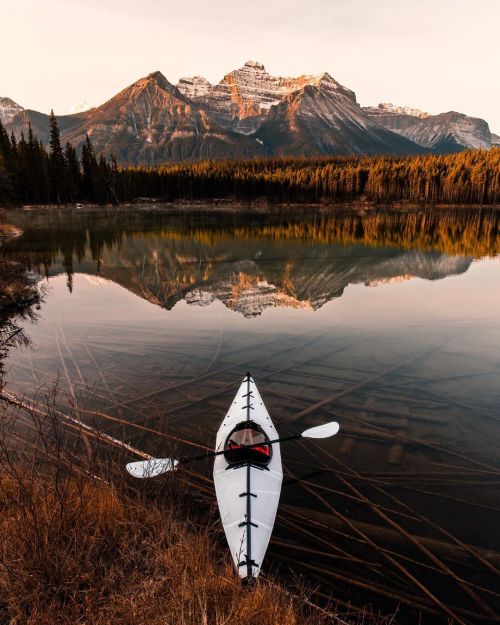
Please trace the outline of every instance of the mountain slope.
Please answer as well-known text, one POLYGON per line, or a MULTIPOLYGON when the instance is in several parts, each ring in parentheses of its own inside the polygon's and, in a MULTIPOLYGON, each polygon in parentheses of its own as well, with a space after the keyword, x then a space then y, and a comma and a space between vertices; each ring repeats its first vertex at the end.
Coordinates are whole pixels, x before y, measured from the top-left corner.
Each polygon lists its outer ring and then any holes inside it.
MULTIPOLYGON (((12 131, 18 138, 23 133, 27 137, 30 123, 33 132, 44 144, 48 144, 49 138, 49 115, 25 108, 8 98, 0 98, 0 120, 10 134, 12 131)), ((58 117, 58 121, 59 127, 62 133, 66 132, 82 123, 85 118, 85 114, 80 114, 76 115, 67 115, 58 117)))
POLYGON ((394 106, 390 104, 379 104, 378 107, 369 107, 363 108, 367 115, 373 122, 393 132, 400 134, 421 146, 440 153, 455 152, 465 149, 489 149, 492 144, 491 135, 487 122, 481 119, 472 117, 453 111, 436 115, 431 115, 417 110, 394 106))
POLYGON ((114 153, 118 161, 136 164, 157 164, 162 162, 214 158, 256 156, 263 153, 261 146, 247 138, 219 128, 212 122, 203 110, 186 97, 159 72, 154 72, 125 89, 103 105, 91 110, 83 123, 66 134, 64 138, 79 147, 85 139, 85 132, 89 134, 97 152, 114 153))
POLYGON ((357 154, 407 154, 426 153, 425 149, 399 135, 378 126, 371 121, 357 103, 354 93, 348 90, 337 88, 338 84, 327 74, 323 74, 315 85, 310 84, 284 98, 279 104, 272 107, 266 119, 257 132, 256 137, 275 154, 284 155, 294 155, 299 154, 307 156, 336 154, 340 155, 357 154))
POLYGON ((384 129, 376 128, 357 103, 355 93, 339 83, 327 73, 287 78, 272 76, 265 69, 264 64, 254 61, 247 61, 242 68, 229 73, 216 85, 212 86, 203 78, 183 79, 178 83, 178 88, 202 107, 216 124, 225 129, 253 136, 264 146, 269 154, 278 155, 365 154, 385 153, 408 154, 426 151, 384 129))

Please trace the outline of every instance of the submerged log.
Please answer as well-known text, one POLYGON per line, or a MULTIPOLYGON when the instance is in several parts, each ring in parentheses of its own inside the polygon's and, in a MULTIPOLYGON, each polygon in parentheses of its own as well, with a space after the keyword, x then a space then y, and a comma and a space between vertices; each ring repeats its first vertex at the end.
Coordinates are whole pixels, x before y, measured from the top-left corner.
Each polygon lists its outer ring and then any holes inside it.
MULTIPOLYGON (((471 553, 465 548, 441 540, 418 535, 413 535, 418 542, 444 557, 455 559, 468 564, 477 563, 471 553)), ((408 541, 396 530, 363 521, 351 520, 351 523, 367 535, 393 547, 399 547, 407 549, 411 547, 408 541)), ((322 512, 310 509, 305 509, 289 504, 281 504, 282 510, 301 517, 309 518, 311 524, 315 524, 335 530, 345 531, 347 527, 338 517, 322 512)), ((500 552, 475 546, 467 545, 470 549, 479 553, 483 558, 496 566, 500 566, 500 552)))

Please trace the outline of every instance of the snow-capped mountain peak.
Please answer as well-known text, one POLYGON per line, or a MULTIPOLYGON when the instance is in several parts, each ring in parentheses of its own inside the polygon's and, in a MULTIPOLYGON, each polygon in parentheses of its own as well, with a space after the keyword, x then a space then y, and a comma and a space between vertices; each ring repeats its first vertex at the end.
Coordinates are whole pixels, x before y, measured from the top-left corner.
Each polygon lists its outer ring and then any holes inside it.
POLYGON ((375 111, 382 113, 390 114, 407 115, 417 117, 423 119, 430 117, 431 115, 430 113, 422 111, 420 109, 404 106, 398 106, 391 103, 379 103, 377 107, 367 107, 367 109, 375 111))
POLYGON ((192 77, 181 77, 177 85, 177 87, 183 95, 190 99, 201 97, 207 95, 212 87, 212 85, 206 78, 199 76, 192 77))
POLYGON ((16 115, 24 110, 21 106, 8 97, 0 97, 0 119, 1 123, 5 125, 13 121, 16 115))
POLYGON ((487 123, 483 120, 452 111, 436 115, 432 115, 413 108, 396 106, 390 103, 382 103, 375 107, 364 107, 364 111, 372 121, 395 133, 402 135, 423 147, 441 152, 452 152, 466 148, 473 149, 488 149, 492 146, 491 134, 487 123))
POLYGON ((252 69, 252 70, 265 72, 265 66, 261 63, 256 61, 250 60, 246 62, 245 61, 244 67, 252 69))
POLYGON ((86 100, 84 100, 78 103, 70 109, 70 114, 76 114, 85 112, 93 108, 94 108, 94 106, 86 100))

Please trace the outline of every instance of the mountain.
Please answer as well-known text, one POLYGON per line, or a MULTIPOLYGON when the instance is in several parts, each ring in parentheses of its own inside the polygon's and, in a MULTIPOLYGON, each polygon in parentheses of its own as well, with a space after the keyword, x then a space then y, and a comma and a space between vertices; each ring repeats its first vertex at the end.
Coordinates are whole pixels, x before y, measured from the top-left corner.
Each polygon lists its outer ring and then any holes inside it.
POLYGON ((275 155, 286 156, 302 155, 307 156, 336 154, 340 155, 359 154, 396 154, 400 155, 422 153, 427 151, 411 141, 372 122, 356 101, 355 94, 339 85, 335 80, 325 73, 314 84, 308 84, 284 97, 277 105, 272 106, 265 120, 255 134, 264 147, 268 147, 275 155))
MULTIPOLYGON (((10 134, 11 130, 18 138, 22 132, 27 136, 30 123, 34 133, 44 144, 48 144, 49 138, 49 115, 25 108, 20 105, 9 98, 0 97, 0 121, 5 127, 10 134)), ((63 134, 84 122, 85 116, 81 114, 76 115, 67 115, 58 117, 59 128, 63 134)))
POLYGON ((492 145, 492 138, 487 122, 481 119, 472 117, 453 111, 436 115, 405 107, 400 107, 387 103, 382 103, 375 107, 365 107, 364 110, 370 119, 376 124, 401 135, 421 146, 439 153, 457 152, 466 149, 489 149, 492 145))
MULTIPOLYGON (((176 86, 159 72, 154 72, 130 85, 101 106, 58 117, 63 142, 69 141, 80 149, 88 132, 97 153, 114 154, 120 163, 151 165, 189 160, 267 156, 287 156, 407 154, 452 152, 468 148, 487 148, 492 146, 492 138, 486 121, 451 112, 433 116, 417 110, 385 104, 363 108, 358 103, 354 92, 339 83, 328 73, 295 77, 279 77, 269 74, 262 63, 248 60, 242 67, 227 74, 217 85, 200 76, 181 78, 176 86)), ((30 123, 35 134, 47 145, 49 136, 48 116, 21 106, 8 98, 0 98, 0 119, 9 133, 27 133, 30 123)))
POLYGON ((86 112, 91 109, 94 108, 87 100, 82 100, 84 101, 80 102, 73 106, 71 110, 70 109, 70 114, 77 114, 81 113, 86 112))
POLYGON ((491 133, 491 142, 493 146, 500 146, 500 136, 495 134, 491 133))
POLYGON ((159 72, 155 72, 132 84, 103 105, 87 112, 84 122, 66 133, 63 138, 78 147, 84 142, 86 132, 90 136, 96 151, 115 155, 118 161, 135 164, 157 164, 163 162, 215 158, 256 156, 264 153, 262 149, 254 140, 217 126, 204 110, 184 95, 159 72))
POLYGON ((397 137, 371 123, 357 102, 354 92, 339 83, 327 73, 284 78, 270 75, 262 64, 254 61, 247 61, 242 68, 229 73, 216 86, 201 78, 182 79, 177 86, 185 95, 190 97, 204 109, 214 122, 225 129, 252 136, 272 155, 306 155, 391 153, 404 154, 419 153, 423 151, 410 142, 397 137))
MULTIPOLYGON (((246 134, 254 133, 266 118, 272 106, 277 105, 286 97, 295 92, 299 91, 309 85, 319 85, 326 74, 318 75, 305 75, 295 78, 285 78, 272 76, 265 69, 263 64, 253 61, 247 61, 242 68, 233 71, 226 75, 218 84, 213 86, 204 79, 199 78, 187 79, 181 79, 178 85, 180 90, 202 106, 220 126, 246 134), (185 80, 191 80, 204 87, 198 95, 191 96, 184 86, 185 80)), ((330 86, 335 86, 338 91, 355 98, 354 93, 341 85, 329 77, 330 86)))
POLYGON ((11 99, 6 97, 0 97, 0 121, 4 126, 11 123, 16 117, 19 114, 23 111, 22 107, 11 99))

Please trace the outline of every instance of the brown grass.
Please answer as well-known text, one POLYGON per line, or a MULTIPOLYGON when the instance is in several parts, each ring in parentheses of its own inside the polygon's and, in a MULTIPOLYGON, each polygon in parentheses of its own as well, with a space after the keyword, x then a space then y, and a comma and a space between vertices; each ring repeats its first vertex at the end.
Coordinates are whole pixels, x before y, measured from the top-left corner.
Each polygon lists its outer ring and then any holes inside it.
POLYGON ((106 447, 105 442, 93 439, 90 470, 77 432, 62 428, 56 407, 57 389, 49 389, 44 400, 46 413, 13 410, 4 402, 0 404, 0 625, 83 625, 322 625, 389 624, 391 620, 374 617, 371 612, 339 616, 333 606, 318 607, 309 602, 310 593, 298 582, 286 588, 273 576, 266 575, 250 586, 243 586, 233 568, 213 500, 194 499, 182 476, 165 476, 151 481, 135 481, 126 474, 120 452, 106 447))
POLYGON ((318 614, 306 614, 296 601, 275 586, 265 582, 243 589, 230 564, 212 536, 210 526, 199 523, 195 526, 176 504, 158 504, 124 492, 115 486, 79 477, 57 475, 52 471, 35 473, 16 464, 0 478, 1 565, 0 570, 0 623, 35 623, 160 624, 190 625, 230 623, 240 625, 308 624, 319 623, 318 614))

